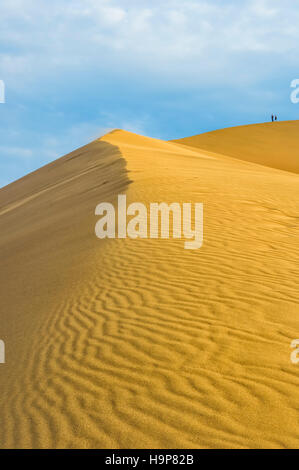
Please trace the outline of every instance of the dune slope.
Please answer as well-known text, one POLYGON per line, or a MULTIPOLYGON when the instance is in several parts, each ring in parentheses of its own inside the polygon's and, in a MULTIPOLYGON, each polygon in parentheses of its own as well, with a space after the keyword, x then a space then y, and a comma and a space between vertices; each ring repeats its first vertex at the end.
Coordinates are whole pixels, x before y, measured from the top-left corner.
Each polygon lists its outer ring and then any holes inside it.
POLYGON ((117 130, 0 191, 1 309, 0 337, 5 340, 7 355, 6 365, 0 365, 0 447, 70 447, 131 448, 299 447, 298 414, 298 367, 290 362, 290 341, 299 336, 298 297, 298 208, 299 192, 297 175, 174 143, 161 141, 117 130), (100 240, 95 237, 95 205, 104 201, 116 202, 117 194, 126 194, 129 202, 204 202, 204 246, 198 250, 185 250, 182 239, 120 239, 100 240))
POLYGON ((222 129, 177 140, 174 141, 185 145, 226 155, 240 159, 296 173, 299 173, 299 121, 284 121, 282 122, 275 122, 253 125, 249 125, 222 129))

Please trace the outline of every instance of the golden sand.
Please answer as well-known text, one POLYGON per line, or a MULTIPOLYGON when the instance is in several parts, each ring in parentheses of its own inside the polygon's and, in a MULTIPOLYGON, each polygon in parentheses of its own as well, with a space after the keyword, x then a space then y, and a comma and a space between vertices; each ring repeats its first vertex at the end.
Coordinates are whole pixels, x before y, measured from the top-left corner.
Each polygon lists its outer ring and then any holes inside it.
POLYGON ((255 125, 251 125, 228 128, 218 130, 174 141, 186 145, 219 153, 240 159, 292 172, 299 173, 299 130, 298 121, 285 121, 281 122, 273 122, 255 125))
POLYGON ((5 448, 158 448, 299 447, 298 408, 299 367, 290 362, 290 342, 299 336, 298 293, 298 210, 299 194, 298 175, 289 170, 296 159, 294 128, 299 136, 299 122, 288 127, 292 146, 285 149, 286 123, 275 123, 277 134, 274 141, 260 126, 248 127, 249 143, 257 153, 266 148, 270 151, 257 164, 243 160, 254 160, 240 152, 239 134, 234 140, 234 130, 230 130, 231 142, 215 136, 211 148, 197 149, 197 138, 184 144, 157 140, 117 130, 0 190, 1 311, 0 338, 6 342, 6 364, 0 364, 0 447, 5 448), (147 206, 152 202, 204 202, 204 244, 200 250, 184 250, 182 240, 124 239, 98 240, 94 234, 96 204, 104 201, 116 203, 117 194, 126 194, 128 202, 142 202, 147 206), (231 147, 224 156, 224 142, 231 147))

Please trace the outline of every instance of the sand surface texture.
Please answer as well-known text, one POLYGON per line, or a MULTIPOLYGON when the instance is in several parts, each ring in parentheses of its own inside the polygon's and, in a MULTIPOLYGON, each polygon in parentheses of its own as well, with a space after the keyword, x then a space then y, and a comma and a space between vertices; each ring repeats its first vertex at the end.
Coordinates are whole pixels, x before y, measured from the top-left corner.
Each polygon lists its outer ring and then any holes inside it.
POLYGON ((265 125, 248 127, 248 140, 240 142, 240 130, 224 130, 231 135, 223 140, 221 131, 213 135, 213 145, 200 149, 197 137, 182 143, 166 142, 116 130, 0 190, 0 287, 1 291, 0 334, 6 345, 6 364, 0 364, 0 448, 7 448, 154 448, 299 447, 299 366, 290 362, 290 342, 299 336, 298 286, 299 254, 298 222, 299 212, 298 158, 299 138, 295 150, 294 128, 299 136, 299 123, 289 125, 291 146, 285 147, 286 123, 274 123, 277 135, 264 130, 265 125), (94 214, 96 205, 105 201, 117 204, 117 194, 126 194, 128 202, 142 202, 148 207, 151 202, 202 202, 204 206, 204 245, 198 250, 184 250, 184 239, 118 239, 98 240, 93 229, 99 217, 94 214), (258 165, 252 162, 241 145, 263 156, 258 165))

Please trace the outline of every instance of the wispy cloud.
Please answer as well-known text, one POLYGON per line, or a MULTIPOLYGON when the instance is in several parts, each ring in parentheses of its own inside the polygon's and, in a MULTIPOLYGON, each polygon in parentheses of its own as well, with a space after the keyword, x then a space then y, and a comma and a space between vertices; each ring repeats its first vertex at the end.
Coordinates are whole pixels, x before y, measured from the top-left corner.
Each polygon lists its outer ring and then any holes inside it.
MULTIPOLYGON (((80 68, 106 72, 112 70, 120 75, 126 75, 126 66, 147 77, 161 75, 175 83, 184 78, 186 83, 211 81, 211 74, 223 73, 226 80, 234 80, 240 61, 247 72, 252 76, 251 64, 240 53, 244 52, 261 53, 266 57, 271 54, 286 53, 285 61, 291 61, 299 39, 298 21, 299 10, 293 1, 287 0, 283 3, 277 0, 253 0, 237 1, 171 0, 146 2, 142 0, 124 2, 120 0, 74 0, 70 2, 63 0, 48 2, 44 0, 14 0, 0 5, 0 14, 4 24, 0 36, 4 49, 0 57, 0 65, 3 73, 10 77, 14 86, 22 87, 24 83, 30 84, 42 77, 49 76, 80 68)), ((264 76, 266 71, 254 69, 255 78, 264 76)), ((274 60, 271 65, 274 70, 277 65, 274 60)))
POLYGON ((6 150, 0 154, 0 164, 9 154, 17 156, 17 149, 26 149, 31 153, 32 167, 36 167, 52 156, 68 151, 113 127, 124 127, 133 131, 167 138, 178 136, 178 132, 198 132, 225 119, 225 124, 229 124, 228 107, 232 116, 242 116, 242 112, 252 113, 247 119, 253 119, 253 111, 269 113, 271 104, 280 99, 277 93, 277 84, 281 76, 291 80, 297 65, 297 46, 299 39, 299 8, 293 0, 193 0, 125 0, 24 0, 12 0, 0 3, 1 28, 0 79, 5 80, 7 103, 0 108, 1 141, 6 150))
POLYGON ((32 149, 24 148, 20 147, 6 146, 1 145, 0 148, 0 154, 5 155, 9 157, 20 159, 31 159, 33 155, 33 153, 32 149))

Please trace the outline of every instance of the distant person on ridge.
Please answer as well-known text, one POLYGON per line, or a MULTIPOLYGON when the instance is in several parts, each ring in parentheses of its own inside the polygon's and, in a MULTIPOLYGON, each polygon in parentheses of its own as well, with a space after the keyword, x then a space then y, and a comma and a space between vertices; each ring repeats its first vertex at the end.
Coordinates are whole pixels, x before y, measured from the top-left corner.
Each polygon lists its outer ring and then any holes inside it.
POLYGON ((275 121, 277 121, 277 115, 275 115, 275 121))
POLYGON ((272 123, 274 120, 274 115, 272 113, 271 117, 272 123))

